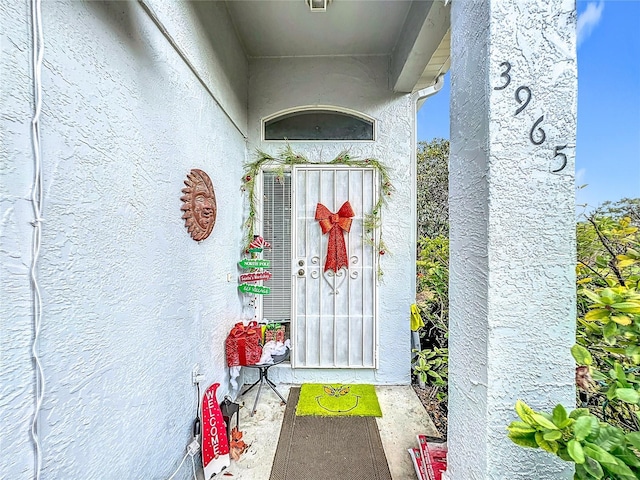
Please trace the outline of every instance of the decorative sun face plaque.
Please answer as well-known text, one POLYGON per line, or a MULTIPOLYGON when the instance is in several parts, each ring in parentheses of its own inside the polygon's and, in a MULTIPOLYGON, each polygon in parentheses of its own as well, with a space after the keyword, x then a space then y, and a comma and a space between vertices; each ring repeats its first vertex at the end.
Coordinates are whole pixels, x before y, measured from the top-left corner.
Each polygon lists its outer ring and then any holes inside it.
POLYGON ((187 187, 182 189, 184 195, 180 198, 184 202, 181 209, 184 213, 182 217, 185 221, 185 225, 189 233, 194 240, 199 241, 206 239, 210 234, 215 224, 217 213, 217 207, 214 189, 211 181, 209 177, 204 171, 197 169, 192 169, 184 182, 187 187))

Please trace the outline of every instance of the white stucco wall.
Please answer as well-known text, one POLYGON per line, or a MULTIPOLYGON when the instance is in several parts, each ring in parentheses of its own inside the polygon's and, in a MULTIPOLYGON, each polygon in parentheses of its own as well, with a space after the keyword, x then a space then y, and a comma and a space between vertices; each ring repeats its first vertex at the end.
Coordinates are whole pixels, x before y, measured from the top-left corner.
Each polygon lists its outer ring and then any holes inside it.
POLYGON ((160 19, 173 38, 187 54, 190 61, 200 74, 208 87, 232 122, 247 136, 247 87, 248 65, 242 46, 238 40, 225 3, 221 1, 192 1, 189 6, 185 6, 186 1, 144 0, 160 19))
MULTIPOLYGON (((230 120, 245 125, 246 60, 226 56, 239 50, 231 25, 193 36, 185 51, 215 51, 222 60, 194 59, 204 77, 214 79, 223 63, 230 86, 219 90, 219 104, 229 106, 226 115, 171 47, 137 2, 80 2, 68 0, 42 2, 45 46, 42 131, 44 199, 42 251, 38 271, 44 305, 40 352, 46 377, 46 392, 40 418, 43 458, 43 479, 118 478, 166 478, 177 468, 190 438, 196 403, 195 387, 191 384, 192 366, 199 363, 207 385, 217 380, 223 384, 221 395, 227 390, 224 337, 241 313, 236 282, 227 282, 227 273, 236 274, 237 255, 242 245, 240 179, 246 149, 243 136, 230 120), (207 171, 216 189, 219 216, 210 238, 198 244, 187 235, 180 212, 183 181, 192 167, 207 171)), ((0 276, 1 364, 0 422, 1 430, 0 478, 20 480, 33 478, 33 448, 28 434, 34 405, 34 371, 30 356, 32 333, 31 302, 28 275, 33 214, 28 200, 33 173, 30 131, 32 92, 29 1, 1 3, 2 44, 0 200, 1 212, 0 276)), ((198 27, 197 16, 187 4, 171 4, 172 18, 165 17, 173 37, 179 40, 198 27)), ((190 478, 186 466, 176 478, 190 478)), ((214 13, 226 16, 224 7, 214 13)), ((158 16, 169 15, 159 7, 158 16)))
POLYGON ((572 410, 575 402, 574 364, 569 351, 575 340, 575 250, 574 169, 577 83, 575 33, 576 12, 573 0, 481 0, 452 2, 452 65, 450 191, 451 259, 450 268, 449 477, 454 480, 491 479, 550 479, 573 478, 570 466, 543 451, 519 448, 507 438, 506 426, 517 418, 513 408, 518 398, 535 408, 550 411, 557 402, 572 410), (533 97, 526 109, 516 116, 515 89, 528 85, 533 97), (546 142, 534 146, 528 135, 534 123, 543 113, 546 142), (551 173, 562 164, 554 155, 555 146, 566 145, 567 167, 560 173, 551 173), (494 90, 506 83, 504 62, 511 62, 511 83, 504 89, 494 90))
POLYGON ((282 365, 270 371, 281 381, 296 383, 315 381, 369 382, 379 384, 406 384, 410 382, 410 348, 409 307, 415 300, 415 215, 414 155, 415 103, 410 95, 392 93, 389 87, 389 59, 385 57, 339 57, 334 58, 306 58, 254 59, 250 60, 249 103, 249 158, 253 158, 257 147, 274 155, 284 146, 283 142, 260 142, 261 119, 284 109, 310 105, 328 105, 349 108, 369 115, 377 120, 377 140, 373 142, 294 142, 291 147, 314 161, 334 159, 343 149, 349 149, 352 156, 377 158, 390 168, 392 182, 396 190, 383 213, 383 236, 390 253, 382 258, 381 263, 385 280, 379 285, 379 352, 379 370, 335 370, 295 369, 282 365))

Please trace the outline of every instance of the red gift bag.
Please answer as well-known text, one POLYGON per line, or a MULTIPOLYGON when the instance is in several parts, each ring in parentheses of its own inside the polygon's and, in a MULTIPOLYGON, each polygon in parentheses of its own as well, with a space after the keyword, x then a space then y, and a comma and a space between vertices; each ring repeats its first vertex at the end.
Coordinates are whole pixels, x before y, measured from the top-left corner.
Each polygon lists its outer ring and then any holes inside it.
POLYGON ((226 349, 227 362, 228 366, 241 366, 252 365, 258 363, 262 354, 262 349, 260 345, 261 330, 256 321, 252 321, 246 326, 241 322, 235 325, 228 336, 225 343, 226 349))
POLYGON ((264 333, 264 341, 265 345, 268 341, 274 341, 284 343, 285 339, 285 326, 281 324, 267 324, 264 333))

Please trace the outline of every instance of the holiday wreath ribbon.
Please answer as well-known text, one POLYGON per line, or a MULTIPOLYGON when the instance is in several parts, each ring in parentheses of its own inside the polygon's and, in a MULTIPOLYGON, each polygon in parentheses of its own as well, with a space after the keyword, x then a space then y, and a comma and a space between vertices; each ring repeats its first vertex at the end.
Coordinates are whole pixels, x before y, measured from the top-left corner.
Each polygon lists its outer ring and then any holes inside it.
POLYGON ((348 260, 343 232, 349 232, 351 227, 352 222, 352 218, 355 214, 350 204, 347 200, 338 211, 337 213, 332 213, 327 207, 322 204, 318 203, 316 208, 315 219, 319 222, 323 234, 329 233, 327 252, 325 263, 324 271, 331 270, 337 273, 342 267, 348 268, 348 260))

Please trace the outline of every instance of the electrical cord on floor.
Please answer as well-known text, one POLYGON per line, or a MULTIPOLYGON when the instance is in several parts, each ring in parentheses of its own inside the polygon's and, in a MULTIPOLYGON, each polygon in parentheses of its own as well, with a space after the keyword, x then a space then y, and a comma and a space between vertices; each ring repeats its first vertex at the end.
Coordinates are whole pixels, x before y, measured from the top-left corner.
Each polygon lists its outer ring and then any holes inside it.
MULTIPOLYGON (((174 473, 170 476, 168 480, 173 480, 176 474, 177 474, 184 463, 184 462, 189 455, 189 452, 187 452, 184 456, 182 460, 177 468, 174 473)), ((194 477, 195 479, 195 476, 194 477)))
POLYGON ((191 457, 192 465, 193 476, 194 480, 198 480, 196 474, 195 457, 200 450, 200 445, 197 439, 195 437, 187 447, 187 452, 186 452, 177 468, 168 480, 173 480, 178 473, 182 467, 187 457, 191 457))

